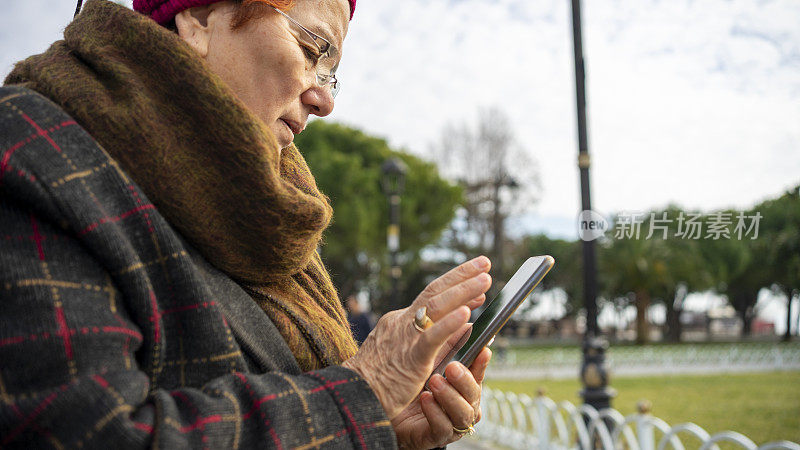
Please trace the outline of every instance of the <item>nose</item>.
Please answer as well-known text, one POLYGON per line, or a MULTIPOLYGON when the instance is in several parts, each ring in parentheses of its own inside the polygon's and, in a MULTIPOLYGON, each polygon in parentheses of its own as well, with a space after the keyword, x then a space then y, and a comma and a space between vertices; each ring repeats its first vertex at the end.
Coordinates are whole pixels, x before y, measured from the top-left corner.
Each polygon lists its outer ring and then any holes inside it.
POLYGON ((334 101, 330 87, 326 86, 319 86, 315 83, 301 95, 301 100, 303 104, 310 107, 310 113, 322 117, 329 115, 333 111, 334 101))

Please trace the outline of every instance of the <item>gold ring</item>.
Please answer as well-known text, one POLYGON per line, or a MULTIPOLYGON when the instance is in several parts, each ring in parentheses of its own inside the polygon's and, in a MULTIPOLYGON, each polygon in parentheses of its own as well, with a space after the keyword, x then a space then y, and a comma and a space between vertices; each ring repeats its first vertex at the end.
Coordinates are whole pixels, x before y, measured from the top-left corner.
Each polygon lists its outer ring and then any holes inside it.
POLYGON ((413 324, 417 331, 422 332, 428 328, 430 328, 434 323, 427 314, 427 308, 423 306, 416 310, 414 319, 413 324))
POLYGON ((454 426, 453 427, 453 431, 460 435, 469 434, 467 435, 472 435, 475 433, 474 424, 473 424, 471 425, 470 425, 466 428, 461 429, 454 426))

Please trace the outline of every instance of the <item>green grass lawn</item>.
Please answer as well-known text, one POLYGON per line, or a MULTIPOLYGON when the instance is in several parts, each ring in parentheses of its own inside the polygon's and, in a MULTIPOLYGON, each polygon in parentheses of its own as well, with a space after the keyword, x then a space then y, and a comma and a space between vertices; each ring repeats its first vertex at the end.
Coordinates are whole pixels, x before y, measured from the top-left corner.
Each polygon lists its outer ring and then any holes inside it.
MULTIPOLYGON (((759 445, 774 440, 788 440, 800 443, 800 372, 775 372, 767 373, 712 375, 685 375, 650 377, 623 377, 612 379, 611 386, 617 390, 618 394, 611 404, 624 415, 635 413, 637 400, 648 399, 653 405, 652 414, 664 420, 671 425, 687 422, 693 422, 702 427, 712 435, 723 430, 732 430, 745 435, 759 445)), ((534 396, 538 387, 545 387, 547 396, 558 402, 566 399, 576 405, 582 402, 577 392, 582 388, 577 380, 505 380, 494 379, 485 381, 488 387, 534 396)))

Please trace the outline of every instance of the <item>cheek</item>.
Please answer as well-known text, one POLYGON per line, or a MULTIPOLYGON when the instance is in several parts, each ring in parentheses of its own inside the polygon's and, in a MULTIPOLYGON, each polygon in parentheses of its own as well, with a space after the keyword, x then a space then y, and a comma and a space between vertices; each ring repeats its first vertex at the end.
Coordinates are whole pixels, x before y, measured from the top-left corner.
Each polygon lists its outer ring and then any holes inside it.
POLYGON ((262 69, 269 79, 267 80, 275 91, 286 97, 299 97, 303 86, 305 74, 305 61, 288 52, 274 54, 275 58, 265 59, 262 65, 262 69))
POLYGON ((273 32, 262 31, 254 40, 248 41, 262 43, 248 46, 249 54, 249 63, 253 65, 258 78, 264 84, 263 88, 271 90, 282 96, 299 95, 299 91, 305 72, 305 61, 299 51, 296 42, 280 39, 276 40, 273 32))
POLYGON ((285 113, 289 105, 302 94, 306 74, 305 61, 294 47, 298 44, 286 41, 270 42, 268 38, 275 35, 267 33, 248 33, 244 35, 233 35, 228 39, 221 39, 210 49, 207 60, 213 71, 219 75, 229 86, 237 97, 256 115, 263 121, 269 124, 285 113), (254 45, 253 42, 261 42, 265 44, 254 45))

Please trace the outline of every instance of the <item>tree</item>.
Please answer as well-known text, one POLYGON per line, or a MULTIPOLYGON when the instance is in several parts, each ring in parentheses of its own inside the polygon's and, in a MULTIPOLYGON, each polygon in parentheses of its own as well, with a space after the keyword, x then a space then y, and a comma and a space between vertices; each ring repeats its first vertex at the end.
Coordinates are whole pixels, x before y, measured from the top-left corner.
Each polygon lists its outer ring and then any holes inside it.
POLYGON ((764 287, 768 287, 772 282, 773 277, 768 268, 758 256, 765 253, 765 241, 759 240, 754 241, 749 238, 739 239, 732 236, 732 239, 716 240, 705 240, 700 243, 707 266, 706 270, 710 273, 713 283, 714 290, 726 296, 729 304, 735 309, 742 323, 742 336, 750 335, 751 325, 757 314, 756 304, 759 291, 764 287))
POLYGON ((713 281, 701 254, 699 241, 679 234, 686 231, 685 223, 680 220, 692 214, 673 204, 662 210, 656 210, 649 213, 645 223, 648 235, 653 231, 651 238, 657 240, 654 244, 664 247, 657 252, 661 257, 665 268, 663 276, 654 287, 653 296, 665 305, 666 315, 666 340, 674 342, 680 342, 682 333, 682 325, 680 321, 680 317, 683 311, 683 303, 687 295, 691 292, 703 291, 712 287, 713 281), (658 228, 659 225, 666 225, 666 233, 658 228))
POLYGON ((646 343, 649 339, 649 325, 646 314, 651 304, 651 294, 658 284, 667 268, 655 250, 661 250, 662 246, 653 246, 651 241, 646 241, 642 235, 637 238, 619 239, 609 239, 601 243, 598 254, 601 283, 601 291, 605 298, 613 299, 629 297, 632 293, 637 312, 636 321, 636 339, 638 344, 646 343))
MULTIPOLYGON (((381 165, 389 157, 398 157, 407 165, 408 169, 401 207, 401 243, 402 259, 407 267, 416 267, 421 249, 437 241, 442 232, 454 217, 456 206, 461 200, 461 188, 441 178, 435 165, 407 153, 390 148, 385 140, 370 136, 356 129, 333 123, 313 120, 304 132, 296 137, 295 143, 306 159, 321 191, 329 197, 334 209, 333 221, 325 234, 321 254, 342 298, 360 291, 369 291, 373 299, 373 308, 379 311, 389 311, 406 305, 390 305, 388 301, 385 271, 387 266, 386 231, 388 224, 388 202, 381 189, 381 165)), ((415 277, 407 269, 401 282, 415 277)), ((409 304, 413 299, 414 293, 402 297, 409 304)))
MULTIPOLYGON (((785 341, 791 340, 791 305, 793 297, 800 296, 800 185, 788 191, 778 198, 766 201, 756 206, 754 210, 763 216, 760 225, 760 238, 767 248, 765 261, 777 287, 787 297, 787 311, 785 341)), ((800 323, 798 323, 798 333, 800 333, 800 323)))
POLYGON ((566 316, 571 316, 577 313, 582 306, 582 296, 581 247, 579 241, 571 241, 560 239, 553 239, 543 234, 539 234, 525 237, 515 246, 514 257, 514 267, 518 267, 528 258, 532 256, 548 254, 554 257, 556 262, 554 266, 541 283, 540 290, 561 289, 566 295, 567 301, 565 305, 566 316))
POLYGON ((787 297, 787 333, 783 338, 788 341, 791 319, 790 303, 794 294, 800 286, 800 203, 798 186, 777 198, 767 200, 744 212, 720 211, 731 215, 734 227, 738 225, 740 214, 747 227, 753 226, 749 233, 737 234, 726 240, 707 240, 702 243, 703 253, 716 284, 716 290, 726 295, 730 304, 734 307, 743 323, 742 335, 749 335, 753 319, 757 316, 757 299, 760 289, 772 287, 787 297))
POLYGON ((479 110, 477 125, 473 126, 465 124, 449 124, 444 128, 439 142, 433 146, 433 155, 446 177, 459 183, 463 188, 465 197, 459 217, 448 231, 445 246, 463 254, 487 253, 493 261, 492 275, 496 279, 508 279, 506 269, 509 265, 508 244, 505 233, 505 223, 510 214, 520 214, 530 209, 539 194, 538 170, 534 159, 518 144, 511 128, 509 118, 498 108, 479 110))
POLYGON ((656 210, 636 215, 619 214, 614 221, 616 229, 612 228, 612 234, 600 247, 599 253, 602 291, 605 297, 612 300, 633 298, 637 313, 636 321, 637 343, 646 343, 649 338, 648 310, 654 302, 663 302, 667 312, 667 338, 676 341, 680 339, 681 331, 679 320, 683 301, 688 292, 706 289, 710 284, 710 278, 706 271, 697 240, 677 236, 678 224, 675 219, 683 213, 678 207, 671 206, 663 210, 656 210), (620 229, 626 230, 626 234, 619 233, 620 229))

